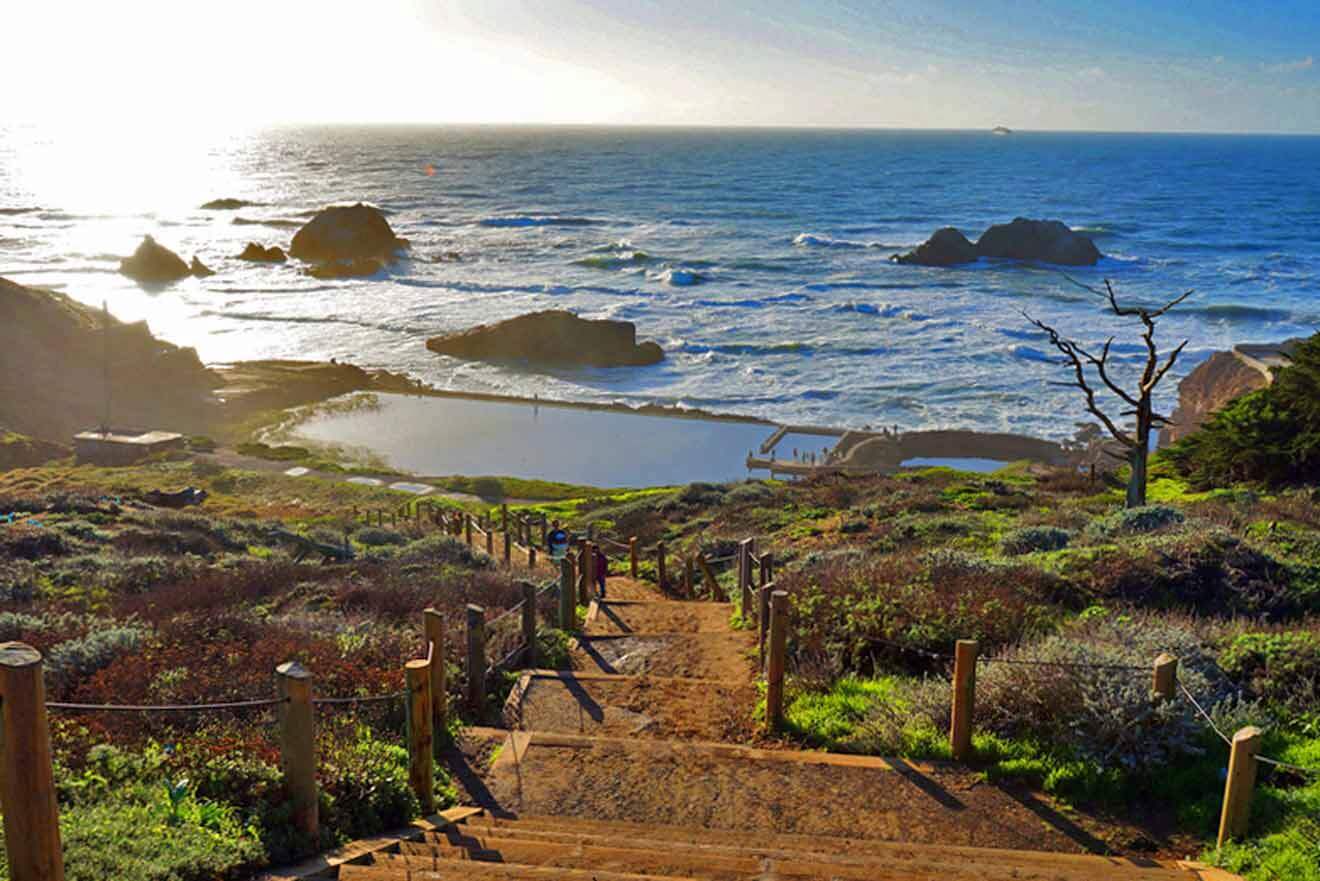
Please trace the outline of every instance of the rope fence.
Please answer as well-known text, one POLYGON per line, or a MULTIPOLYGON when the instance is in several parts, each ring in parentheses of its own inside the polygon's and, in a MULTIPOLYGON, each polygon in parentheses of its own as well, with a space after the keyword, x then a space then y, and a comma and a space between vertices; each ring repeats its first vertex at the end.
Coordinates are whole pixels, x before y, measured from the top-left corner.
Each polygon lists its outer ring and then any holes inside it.
POLYGON ((62 702, 48 702, 44 705, 49 709, 76 712, 207 712, 243 709, 266 708, 287 703, 288 698, 273 698, 201 704, 133 705, 80 703, 62 702))

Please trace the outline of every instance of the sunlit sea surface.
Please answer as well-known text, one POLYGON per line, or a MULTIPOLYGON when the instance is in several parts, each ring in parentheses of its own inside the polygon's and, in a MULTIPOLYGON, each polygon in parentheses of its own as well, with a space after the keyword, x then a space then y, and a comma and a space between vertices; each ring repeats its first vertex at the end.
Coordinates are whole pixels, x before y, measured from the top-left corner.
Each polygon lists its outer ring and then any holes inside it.
POLYGON ((1107 317, 1098 299, 1081 287, 1111 279, 1123 298, 1150 304, 1194 287, 1194 298, 1159 325, 1162 339, 1191 341, 1175 380, 1217 348, 1312 333, 1320 322, 1320 138, 954 132, 336 127, 212 135, 167 132, 134 144, 133 133, 0 129, 0 276, 61 290, 127 319, 146 319, 158 335, 196 349, 209 362, 268 357, 331 358, 403 371, 442 388, 588 401, 661 402, 798 423, 982 428, 1064 437, 1082 416, 1075 393, 1046 383, 1066 378, 1023 315, 1024 309, 1097 345, 1113 333, 1115 357, 1134 371, 1144 355, 1134 332, 1107 317), (664 364, 641 369, 536 371, 435 357, 424 347, 426 337, 547 307, 630 321, 669 353, 664 364), (413 245, 411 257, 376 278, 328 283, 302 275, 296 262, 273 267, 234 259, 247 241, 287 246, 295 228, 324 203, 375 202, 413 245), (1107 257, 1097 267, 1075 270, 1004 264, 945 269, 897 266, 886 259, 949 224, 974 238, 988 225, 1019 215, 1060 219, 1092 236, 1107 257), (147 232, 188 259, 197 253, 218 275, 147 290, 116 273, 118 262, 147 232), (234 211, 202 211, 200 204, 223 196, 257 203, 234 211))

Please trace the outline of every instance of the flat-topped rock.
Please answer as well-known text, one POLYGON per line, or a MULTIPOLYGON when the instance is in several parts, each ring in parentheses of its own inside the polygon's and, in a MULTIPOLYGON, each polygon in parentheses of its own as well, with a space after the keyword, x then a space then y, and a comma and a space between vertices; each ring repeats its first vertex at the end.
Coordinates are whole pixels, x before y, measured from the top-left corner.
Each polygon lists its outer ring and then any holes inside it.
POLYGON ((536 364, 597 366, 604 367, 649 365, 661 361, 665 354, 655 342, 636 343, 636 327, 631 322, 584 319, 570 312, 550 309, 428 340, 427 348, 436 353, 469 360, 524 361, 536 364))

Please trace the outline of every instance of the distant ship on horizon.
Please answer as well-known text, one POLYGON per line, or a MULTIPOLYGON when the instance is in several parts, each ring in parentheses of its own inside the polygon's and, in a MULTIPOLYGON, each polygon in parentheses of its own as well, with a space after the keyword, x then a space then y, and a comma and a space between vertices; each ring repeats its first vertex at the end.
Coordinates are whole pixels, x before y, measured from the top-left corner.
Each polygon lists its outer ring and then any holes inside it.
POLYGON ((1001 125, 993 127, 992 134, 999 135, 1008 135, 1013 133, 1011 129, 1004 126, 1001 125))

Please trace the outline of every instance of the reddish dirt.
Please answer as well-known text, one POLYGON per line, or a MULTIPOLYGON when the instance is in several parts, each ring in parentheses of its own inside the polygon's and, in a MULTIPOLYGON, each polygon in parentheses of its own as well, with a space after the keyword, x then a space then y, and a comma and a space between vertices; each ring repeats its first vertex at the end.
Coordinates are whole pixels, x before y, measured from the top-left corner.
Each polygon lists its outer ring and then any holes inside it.
POLYGON ((586 625, 587 634, 607 634, 634 633, 651 634, 730 633, 731 605, 715 603, 668 601, 628 601, 611 599, 598 604, 596 617, 586 625))
POLYGON ((569 658, 573 669, 592 672, 638 675, 648 673, 661 676, 697 678, 736 682, 750 681, 755 674, 756 640, 752 633, 739 631, 726 634, 709 633, 665 636, 603 636, 582 638, 569 658))
POLYGON ((645 677, 618 679, 579 679, 535 677, 521 699, 518 727, 525 730, 559 732, 618 737, 640 737, 656 739, 692 739, 708 741, 745 742, 756 737, 752 717, 758 695, 752 683, 730 683, 645 677))

